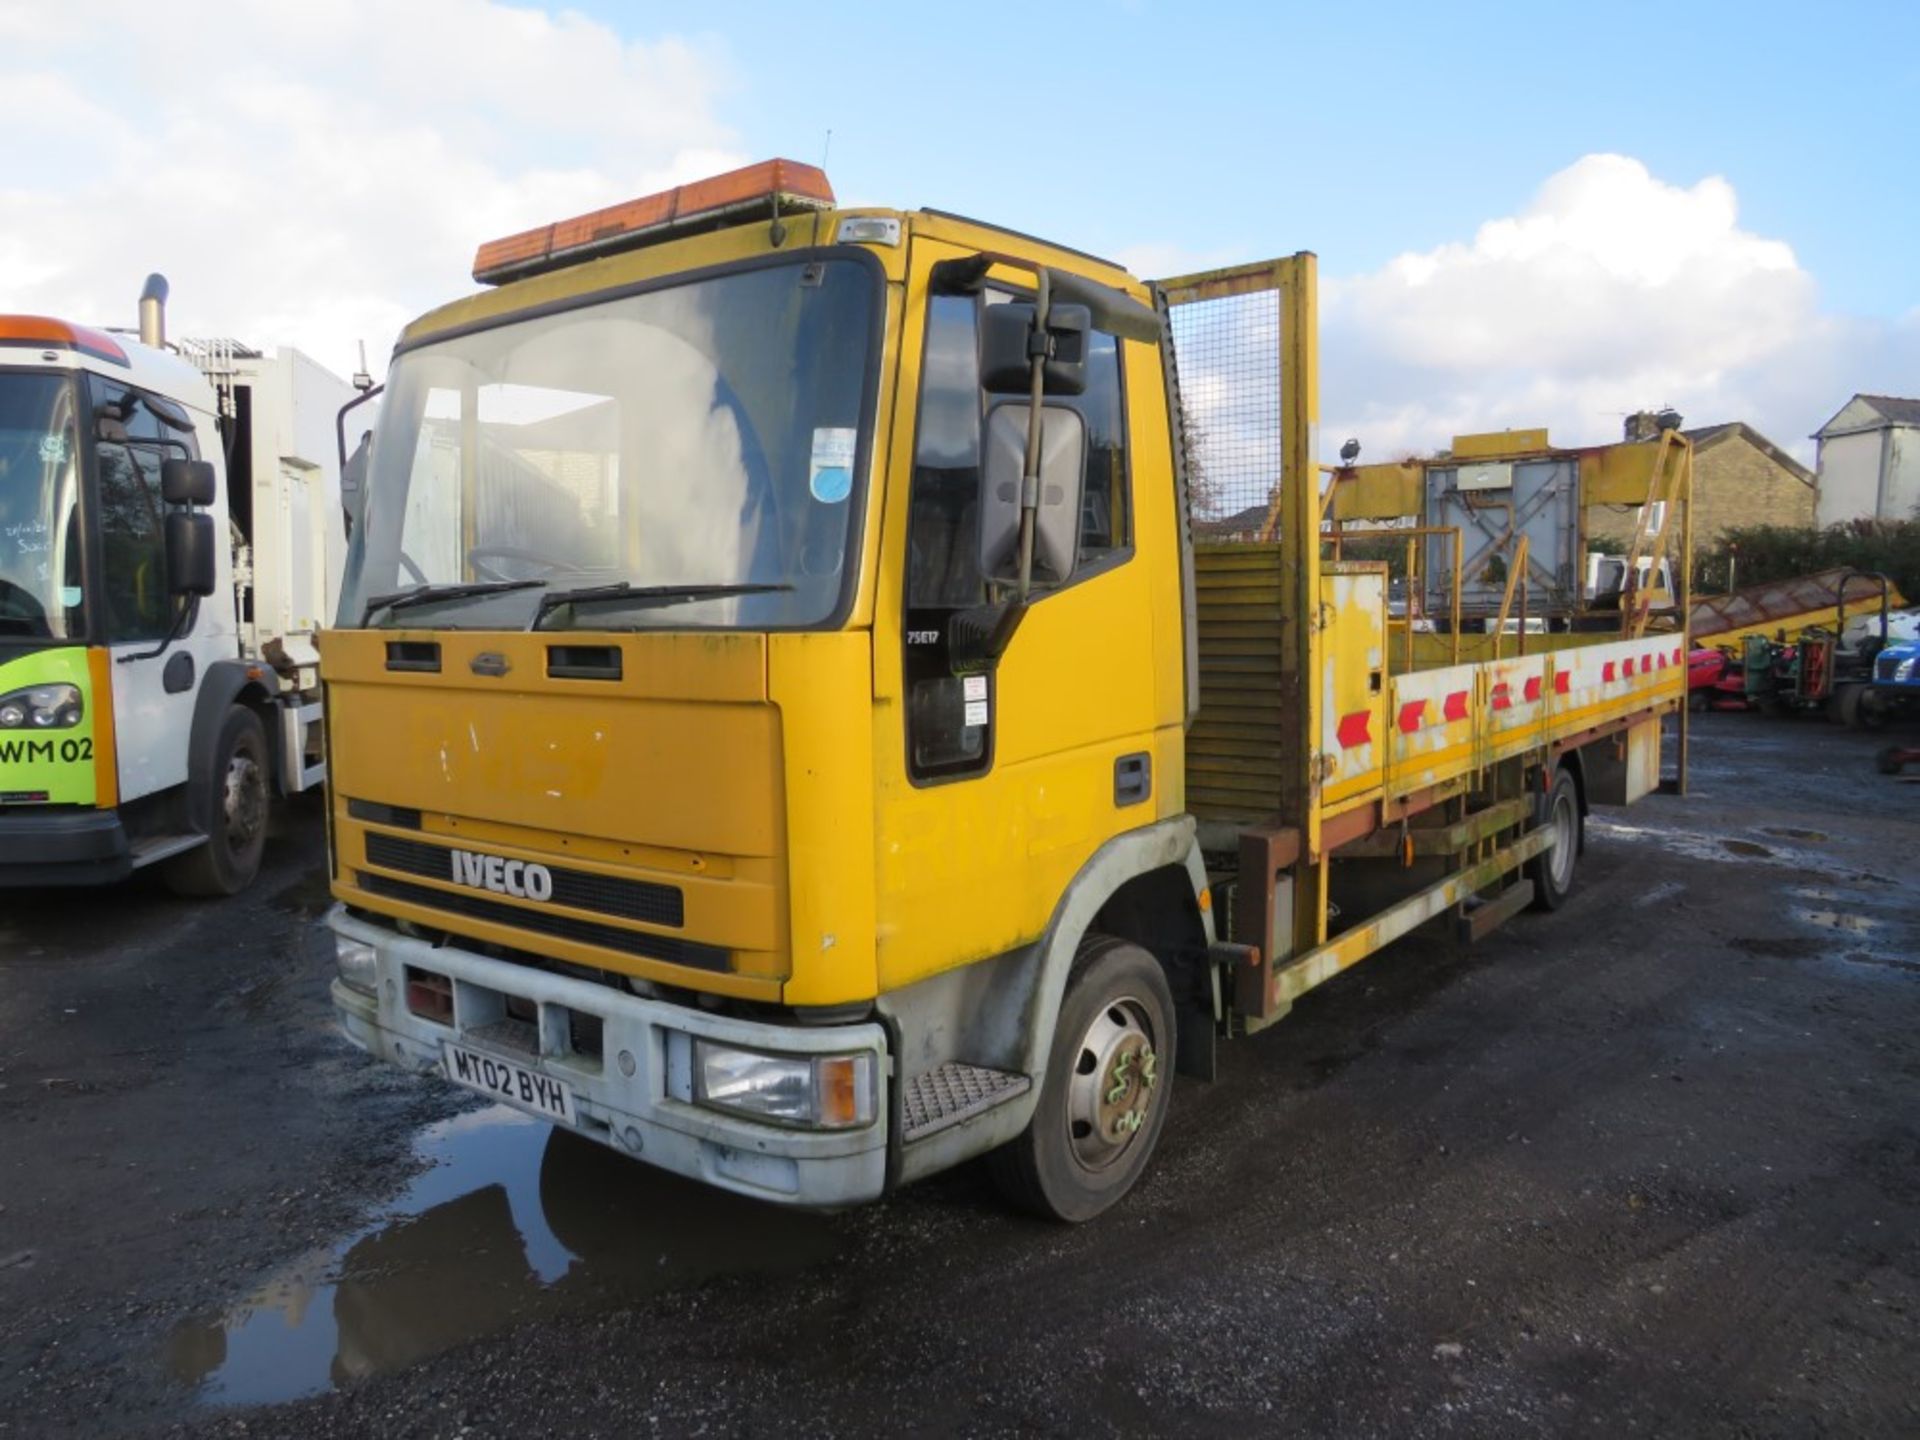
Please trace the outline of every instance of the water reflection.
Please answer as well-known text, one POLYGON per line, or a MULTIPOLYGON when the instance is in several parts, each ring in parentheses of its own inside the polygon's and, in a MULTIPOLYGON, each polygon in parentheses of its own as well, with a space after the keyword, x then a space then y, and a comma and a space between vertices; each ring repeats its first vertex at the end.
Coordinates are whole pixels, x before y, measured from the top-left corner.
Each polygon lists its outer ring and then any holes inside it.
POLYGON ((423 1130, 416 1147, 431 1164, 398 1201, 364 1228, 291 1264, 226 1315, 185 1320, 170 1334, 166 1359, 177 1376, 199 1387, 202 1399, 221 1404, 265 1403, 310 1394, 351 1379, 405 1367, 451 1346, 521 1322, 628 1301, 722 1272, 794 1270, 830 1257, 836 1244, 830 1220, 757 1203, 665 1174, 508 1109, 491 1106, 423 1130))

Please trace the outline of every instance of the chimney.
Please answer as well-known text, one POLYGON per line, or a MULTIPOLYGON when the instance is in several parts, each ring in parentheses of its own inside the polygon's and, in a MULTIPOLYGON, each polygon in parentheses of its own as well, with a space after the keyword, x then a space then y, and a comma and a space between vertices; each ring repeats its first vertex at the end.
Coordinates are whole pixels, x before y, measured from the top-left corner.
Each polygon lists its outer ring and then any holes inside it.
POLYGON ((1656 440, 1665 429, 1679 430, 1682 423, 1682 416, 1670 407, 1662 407, 1659 411, 1645 410, 1632 413, 1626 417, 1624 425, 1624 439, 1629 442, 1656 440))
POLYGON ((139 336, 142 344, 155 348, 165 348, 165 306, 169 293, 169 286, 164 276, 154 272, 148 276, 141 292, 138 309, 139 321, 139 336))

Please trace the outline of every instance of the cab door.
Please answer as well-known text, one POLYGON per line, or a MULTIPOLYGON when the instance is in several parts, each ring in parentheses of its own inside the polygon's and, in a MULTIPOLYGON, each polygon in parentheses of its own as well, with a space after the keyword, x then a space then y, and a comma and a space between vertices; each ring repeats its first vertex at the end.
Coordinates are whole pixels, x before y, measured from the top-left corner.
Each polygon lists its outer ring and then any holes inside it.
MULTIPOLYGON (((192 620, 171 644, 161 648, 174 626, 179 604, 168 591, 160 470, 164 458, 200 458, 195 433, 163 422, 132 387, 94 375, 90 385, 96 417, 105 410, 123 415, 124 441, 96 436, 93 444, 98 633, 105 638, 110 655, 119 794, 123 802, 184 784, 188 777, 188 745, 199 682, 210 662, 234 654, 230 563, 218 564, 216 592, 195 606, 192 620)), ((226 514, 223 494, 208 509, 217 517, 226 514)))
POLYGON ((1061 582, 1035 587, 1029 610, 994 675, 955 678, 946 662, 946 640, 954 613, 989 598, 979 559, 978 507, 983 419, 992 399, 981 391, 977 339, 982 309, 1014 297, 1009 289, 969 295, 932 293, 928 275, 935 262, 969 252, 916 237, 910 261, 904 353, 895 412, 913 423, 896 425, 884 519, 880 597, 875 624, 879 966, 882 989, 1027 943, 1042 933, 1068 881, 1106 838, 1159 817, 1152 762, 1155 715, 1152 592, 1148 567, 1136 556, 1136 506, 1121 340, 1097 333, 1090 344, 1086 393, 1049 400, 1078 410, 1087 424, 1087 466, 1077 556, 1061 582))

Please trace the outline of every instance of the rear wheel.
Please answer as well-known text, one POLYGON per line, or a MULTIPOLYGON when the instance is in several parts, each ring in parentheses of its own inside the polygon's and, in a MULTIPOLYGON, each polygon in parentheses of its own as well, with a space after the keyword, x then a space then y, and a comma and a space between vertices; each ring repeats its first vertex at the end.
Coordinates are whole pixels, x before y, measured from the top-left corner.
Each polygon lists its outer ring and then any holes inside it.
POLYGON ((1536 828, 1551 828, 1556 840, 1549 850, 1526 863, 1525 874, 1534 881, 1535 893, 1531 908, 1544 911, 1558 910, 1571 893, 1584 831, 1577 785, 1569 768, 1557 767, 1546 794, 1536 807, 1536 828))
POLYGON ((211 820, 207 842, 165 863, 165 881, 176 894, 194 897, 234 895, 251 883, 259 869, 265 843, 270 800, 265 729, 256 714, 236 705, 228 710, 217 738, 208 799, 211 820))
POLYGON ((988 1157, 995 1183, 1012 1203, 1041 1216, 1075 1222, 1091 1219, 1119 1200, 1143 1173, 1162 1128, 1170 1100, 1174 1058, 1174 1007, 1164 971, 1152 954, 1128 942, 1101 935, 1084 942, 1064 998, 1036 1110, 1026 1132, 988 1157))

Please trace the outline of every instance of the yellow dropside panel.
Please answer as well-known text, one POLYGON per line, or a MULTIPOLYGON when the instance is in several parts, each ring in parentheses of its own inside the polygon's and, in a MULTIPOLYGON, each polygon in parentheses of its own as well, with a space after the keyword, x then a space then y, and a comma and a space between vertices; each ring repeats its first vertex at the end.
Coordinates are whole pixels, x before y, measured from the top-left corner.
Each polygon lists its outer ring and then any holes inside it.
POLYGON ((1386 567, 1349 564, 1323 568, 1320 584, 1322 615, 1325 626, 1319 651, 1322 671, 1320 732, 1318 738, 1322 770, 1322 801, 1329 806, 1378 788, 1386 760, 1385 708, 1386 634, 1386 567))

